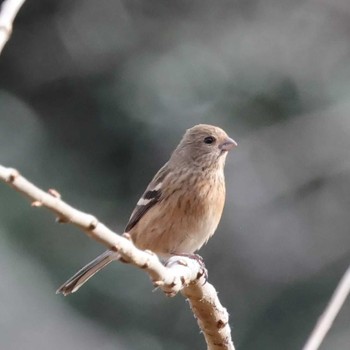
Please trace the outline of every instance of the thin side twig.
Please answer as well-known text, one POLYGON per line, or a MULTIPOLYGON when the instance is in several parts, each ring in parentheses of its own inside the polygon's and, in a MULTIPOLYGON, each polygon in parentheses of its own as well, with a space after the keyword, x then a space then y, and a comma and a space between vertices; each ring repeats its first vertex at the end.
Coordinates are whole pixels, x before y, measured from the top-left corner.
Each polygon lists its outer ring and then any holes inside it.
POLYGON ((323 341, 345 301, 350 292, 350 265, 342 278, 333 294, 331 299, 328 304, 324 312, 319 319, 315 327, 308 340, 302 350, 317 350, 323 341))
POLYGON ((12 33, 13 22, 19 10, 25 1, 26 0, 5 0, 2 4, 0 10, 0 55, 6 43, 9 39, 12 33))
POLYGON ((87 235, 108 247, 114 249, 120 253, 124 261, 146 271, 155 285, 160 288, 169 296, 174 296, 180 291, 188 300, 192 310, 204 335, 208 350, 234 350, 228 318, 227 310, 221 305, 214 287, 204 280, 202 268, 195 260, 182 257, 172 257, 165 267, 155 254, 149 251, 143 251, 136 248, 130 239, 116 234, 91 215, 78 210, 61 200, 60 195, 56 190, 51 189, 46 192, 38 188, 23 177, 14 169, 4 167, 0 165, 0 179, 19 192, 29 198, 33 207, 45 207, 56 215, 59 222, 72 224, 84 231, 87 235))

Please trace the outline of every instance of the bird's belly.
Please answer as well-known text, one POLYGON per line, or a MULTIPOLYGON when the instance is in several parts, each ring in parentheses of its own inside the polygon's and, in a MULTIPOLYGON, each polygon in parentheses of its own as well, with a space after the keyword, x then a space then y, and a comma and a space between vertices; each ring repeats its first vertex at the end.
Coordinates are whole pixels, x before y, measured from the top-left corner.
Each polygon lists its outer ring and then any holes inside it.
MULTIPOLYGON (((221 216, 221 211, 218 216, 211 209, 203 210, 199 215, 188 211, 180 213, 176 211, 170 215, 171 219, 162 222, 162 215, 149 221, 149 225, 143 225, 144 232, 133 232, 132 235, 134 242, 140 249, 148 249, 162 256, 168 256, 171 254, 192 254, 202 246, 214 234, 221 216)), ((169 218, 170 212, 167 213, 169 218)))
POLYGON ((199 195, 199 191, 193 190, 177 196, 171 201, 165 200, 152 207, 149 211, 131 231, 130 233, 135 245, 141 249, 148 249, 160 255, 164 256, 177 253, 192 254, 208 241, 208 240, 214 233, 220 220, 224 203, 224 196, 219 196, 225 188, 219 188, 221 191, 214 189, 214 191, 205 191, 205 195, 199 195), (142 232, 138 231, 142 226, 142 232))
POLYGON ((196 220, 198 222, 192 223, 193 231, 187 231, 185 227, 178 233, 178 237, 180 238, 174 246, 174 253, 183 253, 190 254, 196 251, 202 247, 214 233, 216 229, 220 219, 221 214, 218 218, 212 213, 208 211, 206 214, 196 220))

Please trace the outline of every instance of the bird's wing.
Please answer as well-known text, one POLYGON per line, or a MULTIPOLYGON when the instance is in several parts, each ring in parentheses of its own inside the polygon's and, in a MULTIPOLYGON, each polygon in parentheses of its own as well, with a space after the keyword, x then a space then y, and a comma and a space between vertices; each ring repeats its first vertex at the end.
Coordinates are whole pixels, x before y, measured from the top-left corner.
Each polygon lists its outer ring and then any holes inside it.
POLYGON ((133 212, 132 213, 124 232, 129 232, 140 220, 144 216, 147 211, 157 203, 158 203, 161 198, 162 194, 162 185, 165 178, 169 173, 168 163, 166 163, 157 173, 152 180, 148 186, 146 190, 142 196, 139 200, 133 212))

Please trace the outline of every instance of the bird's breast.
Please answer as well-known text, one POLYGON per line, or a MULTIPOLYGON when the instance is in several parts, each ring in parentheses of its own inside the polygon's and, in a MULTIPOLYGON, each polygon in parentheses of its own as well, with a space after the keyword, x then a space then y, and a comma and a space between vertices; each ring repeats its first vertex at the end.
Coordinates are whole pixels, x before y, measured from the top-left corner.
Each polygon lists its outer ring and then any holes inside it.
POLYGON ((225 187, 223 175, 221 176, 214 175, 208 179, 204 176, 193 177, 190 179, 176 182, 181 186, 167 186, 168 192, 163 193, 162 197, 159 202, 153 207, 149 211, 140 221, 131 234, 137 246, 143 249, 149 249, 159 254, 164 255, 178 253, 182 253, 191 254, 200 248, 214 233, 217 227, 221 217, 224 205, 225 197, 225 187), (143 232, 139 231, 141 228, 143 232))

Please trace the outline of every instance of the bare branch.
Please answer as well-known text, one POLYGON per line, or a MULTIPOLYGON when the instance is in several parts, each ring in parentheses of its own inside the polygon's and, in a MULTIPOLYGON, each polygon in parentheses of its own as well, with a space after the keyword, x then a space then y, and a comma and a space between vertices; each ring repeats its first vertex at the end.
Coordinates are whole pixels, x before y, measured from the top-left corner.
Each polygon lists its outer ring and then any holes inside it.
POLYGON ((28 197, 34 207, 45 207, 57 215, 58 222, 70 223, 80 228, 90 237, 110 248, 114 249, 120 253, 125 261, 146 271, 155 285, 160 288, 169 296, 174 296, 180 291, 189 300, 192 310, 205 337, 208 350, 234 350, 229 323, 227 310, 221 305, 214 287, 210 283, 205 283, 202 268, 195 260, 182 257, 173 257, 168 261, 167 266, 163 265, 155 254, 149 251, 141 251, 134 246, 132 241, 113 232, 93 216, 77 210, 61 200, 60 195, 56 190, 50 189, 47 193, 40 189, 21 176, 15 169, 7 168, 0 165, 0 179, 22 194, 28 197))
POLYGON ((211 284, 207 283, 203 285, 196 283, 197 284, 192 284, 186 287, 181 291, 183 295, 187 297, 190 303, 191 308, 197 319, 199 326, 203 332, 209 349, 213 349, 217 350, 228 349, 234 350, 234 346, 231 339, 231 330, 229 324, 229 316, 226 309, 221 305, 215 289, 211 284), (215 332, 211 331, 215 329, 215 332))
POLYGON ((350 265, 347 270, 338 285, 331 299, 324 312, 319 319, 314 329, 304 347, 303 350, 317 350, 321 344, 327 333, 331 327, 335 319, 346 299, 350 292, 350 265))
POLYGON ((0 11, 0 55, 3 49, 3 48, 10 37, 12 32, 12 27, 14 19, 25 0, 5 0, 2 5, 0 11))

